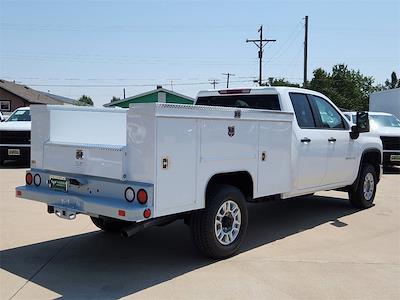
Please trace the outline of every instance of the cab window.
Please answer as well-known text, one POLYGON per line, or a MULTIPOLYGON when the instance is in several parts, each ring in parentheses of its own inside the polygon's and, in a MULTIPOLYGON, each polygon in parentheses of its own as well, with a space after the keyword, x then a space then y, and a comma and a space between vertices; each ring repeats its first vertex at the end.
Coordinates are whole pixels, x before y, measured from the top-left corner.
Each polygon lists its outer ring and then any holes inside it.
POLYGON ((334 129, 345 129, 345 125, 341 115, 339 113, 329 102, 322 98, 317 96, 312 95, 308 95, 311 101, 314 106, 314 110, 316 110, 316 114, 319 120, 319 128, 334 129))
POLYGON ((316 125, 312 110, 310 104, 306 95, 305 94, 295 93, 289 93, 290 97, 298 124, 300 128, 316 128, 316 125))

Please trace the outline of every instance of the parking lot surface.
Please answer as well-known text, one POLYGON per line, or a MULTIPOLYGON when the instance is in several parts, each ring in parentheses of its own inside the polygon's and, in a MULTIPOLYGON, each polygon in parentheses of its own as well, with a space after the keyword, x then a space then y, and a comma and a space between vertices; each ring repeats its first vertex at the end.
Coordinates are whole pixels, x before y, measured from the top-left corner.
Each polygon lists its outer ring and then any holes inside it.
POLYGON ((13 166, 0 169, 0 299, 51 299, 63 297, 69 299, 111 299, 120 298, 159 299, 400 299, 400 174, 385 174, 379 184, 374 207, 363 211, 352 209, 347 202, 347 194, 333 191, 319 193, 314 196, 278 202, 255 204, 249 206, 249 224, 247 236, 239 254, 232 258, 221 261, 209 260, 198 254, 191 242, 189 230, 181 221, 167 226, 150 228, 129 239, 122 239, 117 235, 103 233, 95 227, 87 216, 78 216, 75 221, 67 221, 48 214, 44 204, 15 198, 15 186, 24 184, 25 169, 13 166))

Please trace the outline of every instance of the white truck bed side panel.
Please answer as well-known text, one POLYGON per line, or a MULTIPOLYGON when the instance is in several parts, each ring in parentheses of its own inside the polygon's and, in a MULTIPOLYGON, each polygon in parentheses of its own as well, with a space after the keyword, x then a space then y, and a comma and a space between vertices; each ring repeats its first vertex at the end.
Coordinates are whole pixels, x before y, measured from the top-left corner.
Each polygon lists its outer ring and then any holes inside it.
POLYGON ((128 180, 155 184, 155 165, 156 129, 156 125, 155 106, 148 104, 146 105, 138 105, 130 108, 127 115, 127 174, 128 180))
POLYGON ((156 167, 157 177, 155 189, 155 215, 160 216, 192 210, 196 208, 196 195, 197 143, 197 120, 194 118, 189 119, 181 118, 169 118, 157 117, 157 126, 156 167), (163 169, 163 159, 167 165, 163 169))
POLYGON ((257 136, 257 121, 236 120, 232 118, 232 120, 205 120, 201 121, 201 132, 200 159, 201 163, 206 162, 225 162, 229 161, 234 162, 238 160, 255 160, 257 156, 258 141, 257 136))
POLYGON ((290 191, 292 187, 291 176, 291 154, 292 132, 292 121, 260 121, 259 126, 259 142, 258 177, 257 191, 255 196, 259 197, 277 194, 290 191), (263 162, 262 157, 263 153, 265 153, 265 159, 263 162))

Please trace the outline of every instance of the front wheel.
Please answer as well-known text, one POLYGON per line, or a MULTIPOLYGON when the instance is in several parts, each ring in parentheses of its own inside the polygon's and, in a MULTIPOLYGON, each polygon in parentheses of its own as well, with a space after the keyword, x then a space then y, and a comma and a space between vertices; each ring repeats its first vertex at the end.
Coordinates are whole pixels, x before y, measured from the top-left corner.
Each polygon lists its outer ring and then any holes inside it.
POLYGON ((190 223, 191 227, 192 238, 196 247, 205 255, 217 259, 230 257, 237 252, 243 240, 247 228, 248 218, 247 208, 245 198, 239 189, 232 186, 224 185, 219 185, 210 193, 207 201, 206 208, 200 211, 193 213, 190 223))
POLYGON ((358 208, 364 209, 373 206, 373 202, 375 197, 377 180, 377 176, 375 168, 370 164, 364 164, 362 168, 358 181, 357 186, 351 188, 349 192, 349 199, 352 206, 358 208))

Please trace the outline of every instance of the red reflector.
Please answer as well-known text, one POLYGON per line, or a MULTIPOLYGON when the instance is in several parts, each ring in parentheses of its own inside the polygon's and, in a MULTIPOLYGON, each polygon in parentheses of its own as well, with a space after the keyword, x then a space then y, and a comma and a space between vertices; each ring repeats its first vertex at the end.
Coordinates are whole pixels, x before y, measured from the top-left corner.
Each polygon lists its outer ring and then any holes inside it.
POLYGON ((22 192, 17 190, 16 192, 16 196, 21 196, 22 194, 22 192))
POLYGON ((142 204, 142 205, 147 203, 148 197, 147 193, 144 189, 140 189, 137 194, 137 199, 140 204, 142 204))
POLYGON ((126 213, 124 210, 119 210, 118 213, 119 216, 125 217, 126 213))
POLYGON ((151 215, 151 210, 150 209, 146 209, 145 211, 144 209, 143 215, 145 218, 149 218, 151 215))
POLYGON ((250 93, 251 89, 231 89, 227 90, 222 90, 218 91, 220 95, 221 94, 246 94, 250 93))
POLYGON ((26 178, 25 176, 26 182, 27 185, 31 185, 33 180, 33 177, 31 173, 26 173, 26 178))

